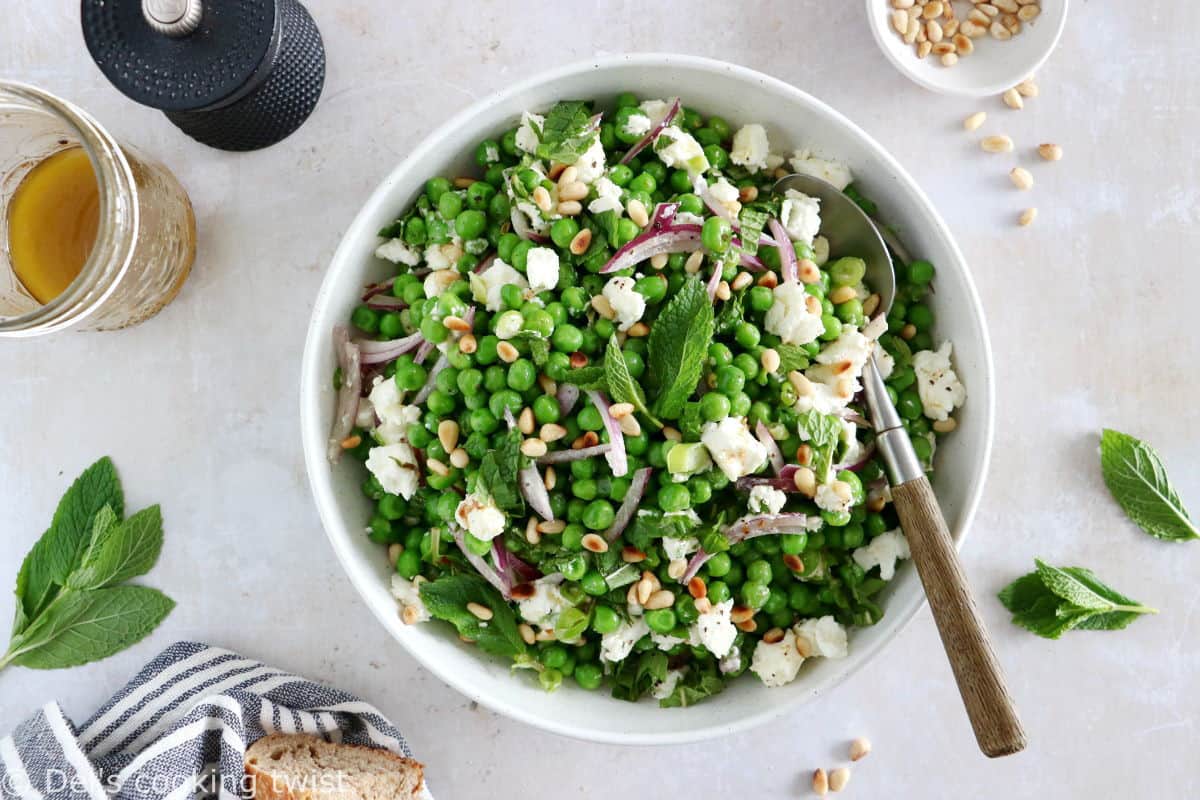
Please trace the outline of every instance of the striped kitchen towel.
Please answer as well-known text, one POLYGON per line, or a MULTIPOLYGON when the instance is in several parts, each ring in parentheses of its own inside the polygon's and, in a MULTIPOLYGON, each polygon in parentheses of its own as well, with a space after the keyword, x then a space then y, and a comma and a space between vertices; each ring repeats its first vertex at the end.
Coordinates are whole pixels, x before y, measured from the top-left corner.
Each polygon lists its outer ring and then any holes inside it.
POLYGON ((173 644, 151 662, 83 725, 75 728, 54 701, 47 704, 0 741, 0 796, 5 800, 195 800, 214 798, 226 800, 248 796, 242 762, 248 745, 269 732, 309 732, 334 741, 384 748, 411 758, 411 752, 398 730, 375 708, 349 694, 270 667, 227 650, 189 641, 173 644))

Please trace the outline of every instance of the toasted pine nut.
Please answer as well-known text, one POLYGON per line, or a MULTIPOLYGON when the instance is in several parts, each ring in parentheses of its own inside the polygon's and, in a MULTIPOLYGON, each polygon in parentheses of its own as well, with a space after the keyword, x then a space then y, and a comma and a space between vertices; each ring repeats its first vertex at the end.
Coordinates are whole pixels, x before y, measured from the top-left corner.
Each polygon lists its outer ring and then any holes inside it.
POLYGON ((572 200, 567 200, 558 202, 557 209, 558 213, 564 216, 574 216, 582 213, 582 205, 578 201, 572 200))
POLYGON ((458 345, 459 351, 465 354, 473 354, 477 349, 477 341, 474 335, 470 333, 465 333, 458 341, 458 345))
POLYGON ((1040 13, 1040 7, 1036 5, 1026 5, 1019 8, 1017 15, 1018 19, 1024 22, 1028 22, 1036 18, 1040 13))
POLYGON ((908 323, 902 327, 900 334, 901 338, 907 341, 912 339, 916 335, 917 331, 914 324, 908 323))
POLYGON ((1033 177, 1029 171, 1021 167, 1014 167, 1010 172, 1010 179, 1017 188, 1021 190, 1027 190, 1033 187, 1034 183, 1033 177))
POLYGON ((697 611, 701 614, 711 613, 713 607, 711 601, 706 597, 696 599, 695 604, 697 611))
POLYGON ((1031 78, 1027 78, 1015 86, 1016 91, 1025 97, 1037 97, 1039 94, 1039 88, 1037 83, 1031 78))
POLYGON ((810 284, 815 283, 820 280, 820 272, 818 266, 810 259, 799 259, 797 266, 798 276, 801 282, 805 284, 810 284))
POLYGON ((635 415, 628 415, 618 420, 618 425, 623 434, 627 436, 638 436, 641 432, 641 427, 635 415))
POLYGON ((588 356, 580 351, 574 351, 569 358, 569 365, 574 368, 579 368, 587 365, 589 362, 588 356))
POLYGON ((941 24, 935 19, 931 19, 926 22, 925 29, 929 42, 938 43, 942 41, 944 34, 941 24))
POLYGON ((805 467, 811 463, 812 455, 812 447, 806 443, 802 443, 797 447, 796 454, 796 459, 798 464, 805 467))
POLYGON ((897 9, 892 12, 891 17, 891 23, 895 31, 902 36, 906 34, 908 27, 908 15, 902 10, 897 9))
POLYGON ((1030 207, 1021 212, 1018 218, 1018 224, 1023 227, 1031 225, 1037 217, 1037 209, 1034 207, 1030 207))
POLYGON ((648 610, 657 610, 671 607, 674 603, 675 599, 674 593, 668 590, 663 589, 655 592, 650 596, 644 606, 648 610))
POLYGON ((652 268, 656 270, 661 270, 665 268, 669 261, 669 256, 665 253, 658 253, 651 257, 650 262, 652 268))
POLYGON ((525 407, 519 414, 517 422, 517 426, 521 433, 527 436, 532 435, 535 425, 535 421, 531 407, 525 407))
POLYGON ((537 186, 532 193, 532 198, 536 206, 543 212, 549 212, 552 206, 552 200, 548 191, 542 186, 537 186))
POLYGON ((514 363, 519 357, 519 351, 510 343, 506 341, 501 341, 497 346, 497 353, 500 359, 508 363, 514 363))
POLYGON ((1063 154, 1063 150, 1061 146, 1051 143, 1044 143, 1037 146, 1037 151, 1043 160, 1050 161, 1056 161, 1061 160, 1063 154))
POLYGON ((682 441, 682 434, 676 429, 670 426, 666 426, 661 429, 662 436, 669 440, 677 442, 682 441))
POLYGON ((942 25, 943 29, 943 34, 945 38, 952 38, 957 34, 960 23, 956 18, 951 17, 942 25))
POLYGON ((566 524, 565 520, 559 519, 553 520, 544 520, 537 523, 537 528, 539 532, 550 535, 562 533, 565 530, 566 524))
POLYGON ((968 21, 985 27, 990 25, 990 17, 982 11, 977 9, 972 9, 968 14, 968 21))
POLYGON ((1021 94, 1014 88, 1010 88, 1003 93, 1002 98, 1003 102, 1009 107, 1015 110, 1019 110, 1023 108, 1024 104, 1021 94))
POLYGON ((799 573, 803 573, 805 568, 803 561, 798 555, 792 554, 785 554, 783 557, 783 561, 786 567, 793 572, 799 573))
POLYGON ((678 581, 685 573, 687 568, 687 560, 682 558, 671 560, 668 565, 668 576, 678 581))
POLYGON ((443 325, 449 330, 457 332, 466 332, 471 330, 471 325, 461 318, 456 316, 448 316, 443 319, 443 325))
POLYGON ((940 56, 940 61, 943 66, 948 67, 955 65, 958 61, 958 55, 954 52, 948 52, 940 56))
POLYGON ((762 641, 767 644, 772 644, 780 642, 784 637, 784 632, 782 628, 774 627, 763 634, 762 641))
POLYGON ((1021 32, 1022 24, 1018 17, 1014 14, 1007 14, 1000 18, 1001 23, 1009 32, 1012 36, 1016 36, 1021 32))
POLYGON ((907 44, 913 44, 922 30, 919 14, 918 16, 909 18, 907 28, 902 40, 907 44))
POLYGON ((340 445, 343 450, 349 450, 358 447, 362 442, 362 436, 355 434, 345 438, 341 441, 340 445))
POLYGON ((549 179, 557 181, 565 171, 568 165, 560 162, 552 162, 547 172, 547 176, 549 179))
POLYGON ((526 623, 522 623, 518 626, 521 637, 526 644, 533 645, 536 641, 536 636, 532 627, 526 623))
POLYGON ((569 247, 570 252, 576 255, 581 255, 587 251, 590 246, 592 239, 592 234, 590 229, 584 228, 577 233, 570 242, 569 247))
POLYGON ((389 564, 390 564, 394 567, 400 556, 404 553, 404 548, 403 544, 397 542, 389 545, 387 552, 389 564))
POLYGON ((987 117, 986 112, 980 111, 972 114, 965 119, 962 126, 968 131, 972 131, 976 130, 983 125, 987 117))
POLYGON ((627 203, 626 210, 630 219, 641 228, 647 227, 649 221, 648 213, 644 204, 636 198, 632 198, 627 203))
POLYGON ((843 501, 848 501, 852 499, 853 493, 849 484, 844 481, 836 480, 830 485, 833 492, 843 501))
POLYGON ((602 294, 598 294, 591 297, 591 304, 594 310, 603 317, 610 320, 614 318, 615 313, 608 298, 602 294))
POLYGON ((848 286, 841 286, 834 289, 829 295, 829 301, 835 305, 839 305, 848 301, 856 297, 857 293, 854 287, 848 286))
POLYGON ((536 641, 554 641, 556 637, 553 629, 543 629, 536 634, 536 641))
POLYGON ((838 767, 830 772, 829 777, 829 789, 834 792, 839 792, 843 790, 849 782, 851 773, 848 767, 838 767))
POLYGON ((1006 41, 1012 38, 1012 33, 1001 21, 996 21, 991 23, 988 30, 992 37, 1001 41, 1006 41))
POLYGON ((990 0, 990 4, 994 6, 1002 12, 1011 13, 1016 13, 1019 7, 1016 0, 990 0))
POLYGON ((588 190, 586 184, 576 181, 564 184, 560 179, 559 185, 558 196, 560 204, 564 201, 577 201, 581 200, 587 196, 588 190))
POLYGON ((638 603, 644 606, 655 590, 652 584, 644 578, 636 584, 636 595, 638 603))
POLYGON ((860 737, 853 740, 850 745, 849 752, 849 757, 852 762, 856 762, 867 756, 871 750, 871 743, 866 737, 860 737))
POLYGON ((732 294, 730 284, 722 279, 719 283, 715 293, 716 299, 723 301, 729 300, 732 294))
POLYGON ((827 795, 829 786, 828 783, 828 778, 824 769, 819 768, 813 772, 812 785, 813 792, 819 796, 823 797, 827 795))
POLYGON ((512 590, 512 597, 516 600, 523 600, 532 598, 536 594, 536 590, 532 583, 524 582, 514 586, 512 590))
POLYGON ((560 187, 577 182, 578 178, 578 169, 572 165, 564 168, 557 178, 557 182, 560 187))
POLYGON ((1007 153, 1012 151, 1014 147, 1012 139, 1006 135, 991 135, 983 138, 980 143, 983 150, 990 153, 1007 153))
POLYGON ((638 548, 629 545, 622 547, 621 558, 626 563, 639 563, 646 559, 646 554, 638 548))
POLYGON ((756 284, 773 290, 779 284, 778 276, 773 272, 766 272, 761 275, 757 281, 756 284))
POLYGON ((863 302, 863 311, 865 316, 869 318, 875 313, 881 301, 880 297, 877 293, 873 293, 866 298, 863 302))
POLYGON ((987 27, 975 21, 974 19, 969 18, 960 24, 959 32, 971 39, 982 38, 987 32, 987 27))
POLYGON ((998 16, 1000 12, 996 6, 990 3, 979 3, 974 6, 985 15, 990 18, 994 18, 998 16))
POLYGON ((774 374, 779 368, 781 362, 781 358, 777 350, 771 348, 763 349, 760 359, 761 364, 765 372, 769 374, 774 374))
POLYGON ((459 447, 451 451, 448 457, 452 467, 462 469, 469 465, 470 461, 470 457, 465 449, 459 447))
POLYGON ((531 458, 537 458, 545 455, 547 451, 546 443, 537 438, 527 438, 521 444, 520 449, 523 454, 531 458))
POLYGON ((609 415, 618 420, 634 412, 634 407, 631 403, 623 402, 612 404, 609 408, 609 415))
POLYGON ((539 438, 546 442, 552 442, 557 441, 565 437, 567 430, 562 426, 556 423, 546 423, 541 426, 539 433, 539 438))
POLYGON ((597 553, 603 553, 608 551, 609 547, 608 542, 600 535, 593 533, 589 533, 583 537, 581 543, 584 548, 590 552, 597 553))
POLYGON ((471 601, 466 604, 466 608, 477 618, 484 621, 492 619, 494 615, 493 611, 488 607, 479 603, 471 601))
POLYGON ((793 481, 798 491, 802 494, 810 498, 814 496, 816 492, 816 479, 814 471, 808 467, 802 467, 794 473, 793 481))
POLYGON ((403 608, 401 612, 401 618, 405 625, 409 625, 416 624, 419 619, 420 611, 416 606, 408 605, 403 608))
POLYGON ((540 544, 541 539, 541 534, 537 527, 537 521, 536 517, 530 517, 527 521, 525 532, 526 541, 534 545, 540 544))
POLYGON ((814 395, 815 389, 811 381, 802 373, 796 370, 794 370, 788 373, 787 378, 792 385, 798 396, 806 397, 814 395))
POLYGON ((649 335, 650 328, 646 323, 639 321, 630 326, 627 335, 632 338, 643 338, 649 335))
POLYGON ((886 505, 886 498, 884 498, 882 494, 869 496, 866 503, 866 507, 869 512, 878 513, 882 511, 886 505))
POLYGON ((689 593, 693 598, 698 599, 703 598, 707 596, 707 587, 705 581, 698 576, 693 576, 689 581, 687 585, 689 593))
POLYGON ((640 585, 639 581, 629 585, 629 588, 626 595, 626 601, 631 606, 640 606, 638 599, 638 589, 640 585))
POLYGON ((735 627, 745 632, 750 633, 754 632, 757 628, 757 624, 754 619, 749 619, 739 623, 735 623, 735 627))
POLYGON ((758 188, 752 185, 748 186, 742 187, 739 190, 739 201, 743 203, 752 202, 758 198, 758 188))
POLYGON ((914 3, 914 0, 891 0, 891 4, 894 9, 907 9, 913 7, 914 3))
POLYGON ((743 271, 738 273, 730 285, 730 288, 735 291, 739 291, 750 285, 753 281, 753 276, 748 272, 743 271))
POLYGON ((594 431, 587 431, 574 440, 572 444, 572 449, 582 449, 595 446, 599 443, 599 439, 598 434, 594 431))
POLYGON ((944 41, 931 46, 931 49, 934 55, 942 56, 954 53, 956 49, 954 44, 948 41, 944 41))
POLYGON ((740 623, 752 619, 754 615, 754 609, 744 605, 736 605, 732 608, 730 618, 735 623, 740 623))
POLYGON ((927 3, 924 7, 922 14, 923 18, 927 20, 933 20, 942 15, 944 11, 943 0, 932 0, 932 2, 927 3))
POLYGON ((704 255, 702 250, 695 250, 688 258, 685 263, 684 267, 685 273, 694 274, 699 271, 703 261, 704 255))
POLYGON ((430 458, 425 462, 429 471, 442 477, 449 475, 449 468, 444 463, 437 459, 430 458))
POLYGON ((952 41, 959 57, 968 55, 973 52, 974 46, 970 37, 960 32, 953 34, 952 41))

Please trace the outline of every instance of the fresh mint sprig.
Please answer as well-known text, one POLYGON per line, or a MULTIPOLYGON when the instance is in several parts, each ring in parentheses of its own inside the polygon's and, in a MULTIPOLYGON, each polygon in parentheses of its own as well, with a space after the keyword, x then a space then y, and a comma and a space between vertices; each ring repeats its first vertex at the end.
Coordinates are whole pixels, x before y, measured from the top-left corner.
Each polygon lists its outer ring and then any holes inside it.
POLYGON ((1165 468, 1153 448, 1132 436, 1110 429, 1105 429, 1102 434, 1100 447, 1102 472, 1107 486, 1115 499, 1130 519, 1149 535, 1165 540, 1184 541, 1200 538, 1196 525, 1189 516, 1168 478, 1165 468))
POLYGON ((1155 610, 1117 592, 1103 583, 1091 571, 1076 567, 1056 568, 1036 559, 1036 570, 1016 580, 999 593, 999 599, 1013 615, 1013 622, 1044 638, 1056 639, 1071 629, 1114 630, 1123 628, 1142 615, 1159 613, 1155 610))
POLYGON ((112 461, 104 457, 84 471, 60 500, 50 527, 36 543, 23 562, 16 583, 16 612, 8 650, 0 658, 0 669, 12 664, 39 669, 51 669, 75 666, 108 657, 142 639, 158 625, 174 607, 174 602, 156 589, 124 583, 147 572, 158 558, 163 540, 160 508, 154 505, 122 520, 125 499, 112 461))

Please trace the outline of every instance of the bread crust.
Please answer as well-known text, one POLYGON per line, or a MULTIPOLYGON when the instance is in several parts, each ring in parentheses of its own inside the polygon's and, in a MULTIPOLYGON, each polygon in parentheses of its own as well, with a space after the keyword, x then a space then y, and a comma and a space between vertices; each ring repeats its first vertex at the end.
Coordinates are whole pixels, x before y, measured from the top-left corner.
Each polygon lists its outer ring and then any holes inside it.
POLYGON ((363 754, 373 759, 381 759, 391 762, 396 771, 416 777, 411 797, 418 797, 424 785, 423 771, 424 767, 419 761, 397 755, 387 750, 359 745, 336 744, 308 734, 293 734, 273 733, 263 737, 253 743, 247 750, 244 761, 244 768, 253 788, 255 800, 322 800, 324 795, 314 787, 308 785, 297 787, 289 786, 287 781, 273 774, 267 760, 271 752, 279 747, 290 753, 301 747, 310 747, 328 754, 343 757, 352 754, 363 754))

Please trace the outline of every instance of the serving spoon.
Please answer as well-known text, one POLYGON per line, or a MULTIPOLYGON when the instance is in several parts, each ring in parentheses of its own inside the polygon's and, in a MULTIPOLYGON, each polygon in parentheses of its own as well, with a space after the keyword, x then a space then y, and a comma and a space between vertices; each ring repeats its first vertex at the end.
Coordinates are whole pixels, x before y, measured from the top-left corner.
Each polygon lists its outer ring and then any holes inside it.
MULTIPOLYGON (((986 630, 978 612, 944 516, 897 411, 890 399, 872 354, 864 367, 862 378, 870 419, 876 434, 875 445, 884 462, 894 506, 899 517, 980 749, 990 758, 1017 753, 1026 746, 1026 737, 986 630)), ((865 260, 867 281, 880 298, 880 314, 890 311, 895 296, 896 278, 889 247, 905 263, 911 261, 905 248, 890 231, 879 226, 849 197, 824 180, 809 175, 792 174, 779 179, 773 190, 782 197, 790 188, 820 201, 821 234, 828 239, 831 253, 852 254, 865 260)))

